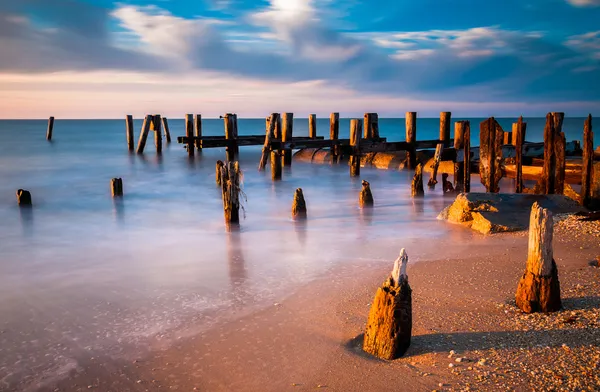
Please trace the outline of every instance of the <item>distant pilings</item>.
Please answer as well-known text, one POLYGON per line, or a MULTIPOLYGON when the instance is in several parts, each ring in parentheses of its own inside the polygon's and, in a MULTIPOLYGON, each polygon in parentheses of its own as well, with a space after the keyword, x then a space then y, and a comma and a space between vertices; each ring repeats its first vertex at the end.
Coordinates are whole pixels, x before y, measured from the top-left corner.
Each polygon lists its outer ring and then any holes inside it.
POLYGON ((53 140, 52 139, 55 119, 53 116, 49 118, 48 122, 46 138, 49 141, 53 140))
POLYGON ((16 191, 16 196, 17 202, 20 207, 27 207, 32 206, 32 199, 31 194, 28 190, 20 189, 16 191))
POLYGON ((133 116, 131 115, 127 115, 126 118, 126 138, 129 152, 130 151, 134 151, 135 147, 134 136, 134 129, 133 116))
POLYGON ((115 178, 111 179, 110 184, 111 194, 113 198, 118 197, 122 197, 124 193, 123 192, 123 182, 121 178, 115 178))

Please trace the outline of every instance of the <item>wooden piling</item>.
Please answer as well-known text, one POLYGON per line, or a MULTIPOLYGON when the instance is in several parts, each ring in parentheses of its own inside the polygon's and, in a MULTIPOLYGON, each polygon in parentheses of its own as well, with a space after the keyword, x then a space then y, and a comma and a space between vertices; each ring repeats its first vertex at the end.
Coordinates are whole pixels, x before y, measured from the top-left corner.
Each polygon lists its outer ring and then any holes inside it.
POLYGON ((513 132, 515 143, 516 159, 515 157, 516 182, 515 193, 522 193, 524 185, 523 182, 522 163, 523 165, 523 146, 525 138, 527 124, 523 122, 523 118, 521 115, 518 122, 513 124, 513 132))
POLYGON ((338 143, 339 137, 339 113, 331 113, 330 118, 330 138, 333 142, 332 144, 331 151, 332 163, 338 163, 339 159, 339 147, 338 143))
POLYGON ((486 187, 486 192, 499 193, 499 182, 502 177, 501 161, 502 157, 503 131, 493 116, 480 124, 480 154, 479 171, 482 184, 486 187))
POLYGON ((164 130, 166 138, 166 141, 168 144, 171 143, 171 137, 170 130, 167 117, 162 117, 162 123, 164 130))
POLYGON ((266 127, 265 144, 263 145, 262 154, 260 158, 260 162, 258 165, 258 170, 260 171, 264 170, 267 165, 267 162, 271 153, 271 142, 275 137, 275 128, 277 125, 277 120, 279 117, 279 113, 271 113, 271 116, 266 118, 266 127))
POLYGON ((406 112, 405 120, 406 128, 406 142, 409 143, 409 150, 407 150, 407 155, 406 164, 408 169, 414 169, 416 165, 416 152, 415 147, 417 135, 416 132, 416 120, 417 112, 406 112))
POLYGON ((224 166, 224 162, 220 160, 219 159, 216 163, 215 177, 216 183, 218 186, 222 186, 222 169, 224 166))
POLYGON ((226 224, 238 224, 239 222, 240 196, 241 190, 240 186, 241 180, 241 173, 238 161, 229 161, 221 169, 222 174, 221 179, 223 206, 226 224))
POLYGON ((438 183, 437 178, 437 174, 441 160, 441 156, 443 151, 444 145, 443 143, 438 143, 435 151, 433 164, 432 171, 430 178, 428 182, 428 187, 433 188, 438 183))
POLYGON ((541 208, 536 201, 533 205, 530 217, 528 255, 526 269, 519 282, 516 294, 516 305, 523 311, 527 313, 538 312, 553 312, 561 309, 560 286, 557 267, 553 258, 552 242, 553 238, 553 221, 552 214, 549 210, 541 208))
POLYGON ((583 206, 588 207, 592 202, 592 186, 594 159, 593 143, 594 137, 592 126, 592 117, 590 113, 585 121, 584 125, 583 142, 582 169, 581 203, 583 206))
POLYGON ((555 132, 554 137, 554 154, 556 162, 556 167, 554 189, 554 193, 562 195, 564 192, 566 165, 565 157, 566 153, 566 140, 564 132, 562 132, 562 127, 564 119, 564 113, 560 112, 552 112, 554 123, 554 128, 555 132))
POLYGON ((53 130, 55 118, 53 116, 49 118, 48 122, 46 139, 49 141, 53 140, 52 139, 53 134, 53 130))
MULTIPOLYGON (((457 158, 460 151, 462 151, 464 147, 464 138, 466 121, 455 121, 454 142, 454 147, 457 153, 457 158)), ((454 187, 457 191, 461 192, 464 184, 464 154, 463 156, 463 160, 457 160, 454 165, 454 187)))
POLYGON ((309 121, 309 138, 312 139, 316 139, 317 135, 317 126, 316 122, 317 118, 316 119, 316 114, 310 114, 308 119, 309 121))
POLYGON ((271 158, 271 168, 272 180, 274 181, 281 180, 282 178, 282 156, 280 152, 276 150, 272 150, 270 160, 271 158))
POLYGON ((31 193, 26 190, 20 189, 16 191, 16 196, 17 202, 20 207, 28 207, 32 205, 32 200, 31 193))
POLYGON ((544 162, 542 171, 542 175, 539 182, 539 192, 543 194, 554 194, 555 188, 556 164, 556 157, 554 151, 555 129, 555 125, 554 118, 552 113, 548 113, 546 117, 546 124, 544 130, 544 162))
POLYGON ((239 145, 237 141, 238 139, 238 121, 237 114, 234 113, 233 116, 233 128, 234 140, 236 141, 234 147, 235 156, 238 157, 239 155, 239 145))
POLYGON ((359 208, 373 207, 374 203, 374 201, 372 193, 369 182, 364 180, 362 182, 362 188, 359 195, 359 208))
POLYGON ((188 156, 193 158, 195 154, 195 150, 194 146, 195 144, 193 140, 194 128, 193 114, 186 114, 185 118, 185 122, 186 136, 188 138, 187 147, 188 156))
POLYGON ((368 139, 379 138, 378 115, 377 113, 364 113, 364 139, 368 139))
POLYGON ((464 148, 463 152, 464 158, 464 167, 463 171, 464 181, 461 191, 467 193, 471 192, 470 191, 471 167, 471 154, 470 143, 471 139, 470 134, 470 121, 465 121, 464 137, 463 142, 464 148))
POLYGON ((503 132, 503 145, 511 145, 512 143, 512 132, 503 132))
POLYGON ((123 183, 121 178, 113 178, 110 183, 111 193, 111 194, 113 198, 118 197, 122 197, 124 192, 123 191, 123 183))
POLYGON ((422 174, 423 167, 421 163, 418 163, 416 167, 411 186, 411 196, 414 197, 423 197, 424 195, 423 181, 422 174))
POLYGON ((161 120, 161 116, 157 114, 153 116, 152 123, 152 129, 154 132, 155 143, 157 154, 162 154, 162 136, 161 125, 162 121, 161 120))
POLYGON ((279 113, 277 113, 276 121, 275 124, 274 139, 280 141, 281 141, 282 137, 282 121, 281 114, 279 113))
MULTIPOLYGON (((282 143, 284 143, 292 141, 293 133, 293 113, 282 113, 282 143)), ((292 163, 292 152, 291 148, 284 148, 283 151, 283 166, 290 166, 292 163)))
POLYGON ((444 142, 444 147, 449 147, 450 145, 451 118, 451 112, 440 112, 440 135, 439 140, 444 142))
POLYGON ((237 148, 237 144, 235 132, 236 132, 235 119, 234 114, 228 113, 222 118, 224 119, 225 135, 226 140, 230 141, 226 149, 226 161, 234 161, 237 155, 236 152, 237 148))
POLYGON ((131 115, 127 115, 126 118, 126 138, 129 152, 130 151, 134 151, 135 146, 134 143, 134 129, 133 116, 131 115))
POLYGON ((292 207, 292 215, 293 219, 307 219, 307 210, 306 203, 304 198, 302 188, 297 188, 295 192, 292 207))
POLYGON ((408 259, 405 249, 401 249, 399 258, 395 261, 393 271, 376 293, 370 309, 364 336, 363 347, 364 351, 382 359, 391 360, 403 356, 410 346, 412 330, 412 291, 408 282, 408 277, 406 272, 408 259))
POLYGON ((512 124, 512 135, 511 144, 516 147, 517 143, 517 132, 518 122, 512 124))
MULTIPOLYGON (((202 117, 199 113, 194 116, 194 136, 197 137, 202 137, 202 117)), ((202 152, 202 141, 200 140, 196 140, 195 146, 199 152, 202 152)))
POLYGON ((360 175, 360 161, 361 157, 360 150, 360 143, 362 127, 362 123, 357 119, 352 119, 350 126, 350 144, 352 148, 352 154, 350 158, 350 176, 355 177, 360 175))
POLYGON ((144 150, 146 143, 148 135, 153 119, 152 115, 147 115, 144 120, 140 134, 138 142, 137 151, 138 154, 142 154, 144 150))

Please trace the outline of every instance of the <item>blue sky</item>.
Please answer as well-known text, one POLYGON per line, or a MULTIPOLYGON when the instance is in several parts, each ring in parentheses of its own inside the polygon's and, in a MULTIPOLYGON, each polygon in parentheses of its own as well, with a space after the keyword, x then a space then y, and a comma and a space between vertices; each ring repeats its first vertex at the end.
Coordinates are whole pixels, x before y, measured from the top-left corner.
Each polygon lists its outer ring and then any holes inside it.
POLYGON ((370 110, 393 116, 412 109, 429 116, 443 110, 457 111, 465 115, 540 115, 553 110, 566 111, 567 115, 600 114, 600 0, 486 0, 387 0, 383 1, 333 0, 137 0, 133 1, 91 0, 0 0, 0 117, 44 116, 49 113, 72 117, 119 117, 124 113, 142 114, 153 111, 175 115, 200 111, 209 116, 234 111, 247 116, 262 116, 273 111, 293 111, 299 113, 338 111, 352 115, 370 110))

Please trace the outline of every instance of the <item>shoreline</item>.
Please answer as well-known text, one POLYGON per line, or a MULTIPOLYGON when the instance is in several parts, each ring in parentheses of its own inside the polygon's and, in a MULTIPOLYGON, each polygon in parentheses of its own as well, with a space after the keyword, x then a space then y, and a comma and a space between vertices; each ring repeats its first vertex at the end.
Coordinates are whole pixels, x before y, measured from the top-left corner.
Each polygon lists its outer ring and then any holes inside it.
MULTIPOLYGON (((523 385, 563 388, 594 388, 600 385, 597 371, 600 367, 600 296, 600 269, 589 266, 588 262, 598 255, 598 236, 584 232, 578 233, 559 224, 556 229, 555 256, 559 271, 564 310, 548 315, 524 315, 512 305, 518 280, 525 266, 527 239, 526 232, 485 236, 475 235, 471 244, 436 249, 446 251, 445 258, 435 257, 409 263, 408 275, 413 292, 413 341, 406 356, 394 361, 384 362, 364 354, 360 348, 360 339, 375 290, 389 273, 394 260, 337 264, 316 280, 296 288, 284 301, 196 335, 178 340, 173 346, 153 351, 150 356, 129 362, 96 357, 80 361, 79 370, 71 372, 67 378, 39 390, 84 390, 89 389, 130 391, 161 390, 220 390, 265 391, 325 389, 330 390, 384 390, 400 380, 407 391, 438 390, 462 390, 467 387, 477 390, 490 390, 500 385, 509 389, 530 390, 523 385)), ((419 248, 427 244, 424 239, 407 247, 409 258, 419 260, 419 248)))

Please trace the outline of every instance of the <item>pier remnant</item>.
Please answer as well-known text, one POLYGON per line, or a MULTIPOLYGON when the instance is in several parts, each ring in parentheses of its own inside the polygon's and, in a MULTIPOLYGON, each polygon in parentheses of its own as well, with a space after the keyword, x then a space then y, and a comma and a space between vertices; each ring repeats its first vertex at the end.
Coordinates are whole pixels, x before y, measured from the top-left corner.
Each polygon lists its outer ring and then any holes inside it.
POLYGON ((230 161, 223 165, 221 169, 221 181, 223 205, 224 213, 226 224, 239 224, 240 195, 241 191, 240 185, 241 183, 241 172, 239 166, 239 162, 236 161, 232 162, 230 161))
MULTIPOLYGON (((201 138, 202 136, 202 117, 199 113, 194 116, 194 136, 197 138, 201 138)), ((202 141, 197 139, 196 139, 195 145, 198 151, 202 153, 202 141)))
POLYGON ((525 138, 527 124, 523 122, 523 118, 524 117, 520 116, 517 123, 513 123, 513 131, 514 135, 513 138, 515 142, 516 159, 515 157, 516 182, 515 193, 522 193, 524 185, 523 182, 523 174, 522 170, 523 162, 523 146, 525 138))
POLYGON ((352 119, 350 126, 350 144, 352 148, 352 152, 349 163, 350 165, 350 176, 355 177, 360 175, 360 160, 361 156, 360 149, 360 144, 362 123, 357 119, 352 119))
POLYGON ((230 142, 226 148, 226 161, 234 161, 238 155, 239 151, 237 144, 237 131, 236 116, 231 113, 227 113, 224 117, 223 115, 225 130, 225 138, 230 142))
POLYGON ((424 195, 422 172, 423 167, 421 163, 419 163, 416 168, 413 178, 411 186, 411 196, 414 197, 423 197, 424 195))
POLYGON ((551 312, 560 310, 562 306, 560 295, 560 286, 557 267, 553 257, 552 241, 553 237, 553 222, 552 213, 547 209, 541 208, 537 202, 533 204, 530 217, 528 255, 526 269, 519 282, 516 294, 516 305, 523 311, 527 313, 540 312, 551 312))
POLYGON ((560 112, 552 112, 554 123, 554 130, 555 130, 553 151, 555 156, 556 164, 556 168, 554 186, 554 193, 559 194, 564 194, 566 164, 565 158, 566 152, 566 140, 564 132, 562 132, 562 127, 564 119, 564 113, 560 112))
POLYGON ((193 115, 191 114, 186 114, 185 119, 185 126, 187 141, 187 147, 188 157, 194 157, 195 153, 194 151, 193 130, 193 125, 194 127, 193 120, 193 115))
POLYGON ((268 117, 266 119, 266 130, 265 141, 263 146, 261 158, 259 164, 259 171, 263 171, 265 168, 271 152, 271 142, 275 137, 275 130, 279 115, 278 113, 273 113, 268 117))
POLYGON ((271 158, 271 168, 272 180, 276 181, 282 179, 282 156, 280 152, 276 150, 272 150, 270 160, 271 158))
POLYGON ((167 117, 162 117, 162 123, 164 130, 166 138, 166 141, 168 144, 171 143, 171 137, 170 130, 167 117))
POLYGON ((47 132, 46 138, 48 141, 52 141, 54 123, 55 119, 53 116, 51 116, 48 121, 47 132))
POLYGON ((146 115, 144 120, 138 141, 137 152, 138 154, 142 154, 144 150, 151 125, 153 118, 151 115, 146 115))
POLYGON ((455 190, 453 184, 452 186, 452 182, 448 181, 448 176, 450 176, 446 173, 443 173, 442 175, 442 179, 443 193, 446 194, 450 193, 454 193, 455 190))
POLYGON ((499 182, 502 177, 501 163, 502 157, 503 131, 493 116, 480 123, 480 154, 479 171, 482 184, 486 187, 486 192, 499 193, 499 182))
MULTIPOLYGON (((281 140, 283 144, 284 143, 292 141, 293 133, 293 113, 282 113, 282 136, 281 140)), ((290 166, 292 163, 292 152, 291 148, 287 147, 282 150, 283 162, 282 162, 283 166, 290 166)))
POLYGON ((449 147, 450 145, 451 118, 451 112, 440 112, 440 135, 439 139, 443 142, 445 148, 449 147))
POLYGON ((292 207, 292 217, 295 219, 307 219, 307 210, 306 203, 304 198, 302 188, 297 188, 295 192, 292 207))
POLYGON ((131 115, 127 115, 126 118, 126 137, 128 148, 129 151, 133 151, 135 147, 134 142, 134 131, 133 116, 131 115))
POLYGON ((405 118, 406 130, 406 141, 409 145, 407 152, 406 164, 408 169, 414 169, 416 165, 416 152, 415 147, 417 134, 416 133, 417 130, 416 125, 416 120, 417 112, 406 112, 405 118))
POLYGON ((430 178, 428 182, 428 187, 433 188, 434 188, 437 183, 438 183, 437 178, 437 174, 441 160, 442 150, 443 152, 444 144, 442 143, 438 143, 436 147, 433 164, 432 170, 430 178))
POLYGON ((470 133, 470 121, 465 121, 464 138, 464 150, 463 154, 464 158, 464 170, 463 168, 464 176, 464 183, 461 190, 463 192, 470 193, 471 168, 471 153, 470 142, 471 138, 470 133))
POLYGON ((32 200, 31 193, 26 190, 20 189, 16 191, 16 196, 17 202, 19 206, 24 207, 31 206, 32 204, 32 200))
POLYGON ((161 116, 157 114, 157 115, 152 116, 152 125, 151 127, 154 132, 155 143, 157 154, 162 154, 162 141, 161 120, 161 116))
POLYGON ((308 119, 309 121, 309 138, 312 139, 316 139, 317 135, 317 126, 316 122, 317 118, 316 119, 316 114, 310 114, 308 119))
POLYGON ((548 113, 546 117, 546 122, 544 130, 544 160, 542 172, 542 175, 539 182, 539 192, 543 194, 555 194, 556 157, 554 150, 555 130, 555 123, 553 113, 548 113))
POLYGON ((464 141, 466 121, 455 121, 454 142, 454 147, 457 154, 457 158, 454 165, 454 188, 458 191, 462 191, 464 184, 464 153, 462 156, 462 161, 459 157, 460 153, 464 148, 464 141))
POLYGON ((592 117, 590 113, 585 121, 584 125, 583 140, 582 172, 581 200, 581 204, 586 207, 591 207, 593 196, 592 183, 593 185, 594 157, 593 144, 594 136, 592 126, 592 117))
POLYGON ((332 159, 332 163, 339 163, 340 150, 338 142, 339 136, 339 113, 335 112, 330 114, 330 140, 332 140, 331 155, 332 159))
POLYGON ((111 193, 111 194, 113 198, 118 197, 122 197, 123 195, 123 182, 121 178, 113 178, 110 183, 111 193))
POLYGON ((222 169, 224 166, 224 162, 220 160, 217 160, 216 165, 215 175, 216 183, 218 186, 222 186, 222 169))
POLYGON ((364 336, 363 347, 364 351, 382 359, 391 360, 403 356, 410 346, 412 330, 412 291, 408 282, 407 270, 408 256, 403 248, 398 258, 395 262, 392 273, 377 291, 370 310, 364 336))
POLYGON ((368 139, 379 138, 378 115, 377 113, 364 113, 364 139, 368 139))
POLYGON ((363 180, 362 183, 362 188, 359 195, 359 204, 360 208, 371 207, 374 205, 374 201, 372 193, 370 186, 370 182, 363 180))

